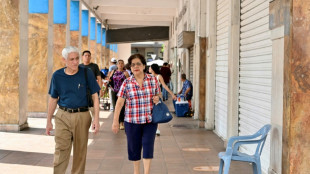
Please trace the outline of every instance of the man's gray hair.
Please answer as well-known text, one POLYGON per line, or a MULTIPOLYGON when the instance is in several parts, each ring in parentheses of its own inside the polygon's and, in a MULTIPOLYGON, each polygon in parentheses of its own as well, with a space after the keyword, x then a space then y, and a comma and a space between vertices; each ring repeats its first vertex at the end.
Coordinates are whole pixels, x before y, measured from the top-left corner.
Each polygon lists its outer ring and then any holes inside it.
POLYGON ((74 52, 79 53, 79 52, 78 48, 77 48, 73 46, 67 46, 69 47, 65 47, 62 51, 62 54, 63 58, 67 59, 68 58, 68 54, 74 52))

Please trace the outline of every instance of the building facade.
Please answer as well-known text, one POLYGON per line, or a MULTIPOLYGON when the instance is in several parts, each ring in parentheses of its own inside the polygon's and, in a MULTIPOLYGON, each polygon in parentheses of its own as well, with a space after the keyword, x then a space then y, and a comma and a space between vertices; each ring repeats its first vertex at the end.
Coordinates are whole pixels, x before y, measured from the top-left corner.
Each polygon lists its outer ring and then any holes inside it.
MULTIPOLYGON (((119 6, 126 2, 116 1, 59 0, 0 0, 3 11, 0 12, 1 25, 0 51, 0 63, 2 74, 0 78, 0 130, 11 131, 18 131, 28 126, 27 121, 28 115, 45 116, 47 111, 48 89, 51 76, 55 70, 64 66, 61 60, 61 49, 71 44, 82 50, 91 50, 93 60, 101 68, 108 67, 111 57, 119 58, 118 52, 124 51, 120 58, 127 57, 130 50, 128 45, 118 48, 117 44, 106 44, 106 28, 102 25, 110 20, 110 27, 125 22, 135 18, 135 26, 170 25, 169 40, 165 42, 163 55, 164 59, 172 65, 172 79, 175 94, 182 86, 180 76, 183 72, 193 84, 194 94, 192 103, 195 113, 193 119, 199 119, 199 126, 214 132, 225 142, 232 136, 252 134, 265 124, 271 124, 272 128, 261 156, 263 173, 278 174, 303 174, 310 173, 308 162, 310 158, 310 125, 310 61, 309 10, 310 2, 302 0, 177 0, 166 1, 163 5, 164 0, 152 1, 130 1, 129 5, 134 4, 150 8, 151 14, 138 10, 139 14, 110 15, 105 13, 118 11, 110 4, 119 6), (105 7, 100 10, 104 15, 98 16, 96 12, 97 5, 105 7), (150 20, 143 23, 137 20, 150 20), (161 16, 160 12, 165 13, 165 17, 161 16), (104 16, 111 18, 105 21, 104 16), (160 8, 151 9, 155 5, 160 8)), ((243 146, 241 150, 245 152, 253 152, 253 146, 243 146)), ((130 9, 124 8, 118 9, 119 12, 131 13, 136 7, 130 9)))
POLYGON ((96 17, 91 9, 89 9, 83 1, 61 0, 8 0, 1 0, 1 5, 4 10, 0 12, 0 18, 2 22, 0 29, 1 36, 0 41, 1 44, 0 49, 4 54, 0 54, 1 69, 2 73, 1 77, 0 94, 1 101, 0 108, 1 113, 0 120, 0 130, 11 131, 18 131, 28 127, 27 116, 46 116, 47 110, 49 82, 54 71, 65 66, 62 61, 61 51, 65 47, 71 45, 77 47, 81 53, 85 50, 90 50, 92 54, 92 62, 97 63, 100 68, 108 67, 111 58, 114 57, 118 58, 118 51, 117 44, 107 44, 105 38, 105 29, 100 18, 96 17))
MULTIPOLYGON (((266 124, 272 124, 272 129, 269 134, 261 157, 263 173, 308 173, 310 169, 306 164, 310 159, 309 142, 306 137, 310 135, 310 130, 307 125, 310 119, 309 106, 309 62, 308 39, 309 25, 306 7, 310 5, 308 2, 283 0, 219 0, 215 1, 199 0, 181 0, 170 28, 169 57, 174 69, 173 82, 179 91, 182 86, 180 78, 180 73, 185 73, 188 79, 194 83, 194 118, 200 120, 200 126, 213 131, 226 142, 232 136, 253 134, 261 127, 266 124)), ((243 146, 241 151, 251 153, 255 150, 250 146, 243 146)))

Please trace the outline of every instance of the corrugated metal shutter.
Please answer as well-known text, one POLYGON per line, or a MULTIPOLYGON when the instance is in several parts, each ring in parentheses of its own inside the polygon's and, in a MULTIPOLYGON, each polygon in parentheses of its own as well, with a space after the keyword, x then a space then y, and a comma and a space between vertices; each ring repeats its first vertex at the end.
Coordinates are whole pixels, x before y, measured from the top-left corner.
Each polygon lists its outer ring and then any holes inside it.
POLYGON ((189 74, 190 74, 189 80, 193 83, 193 73, 194 73, 193 69, 194 55, 194 47, 190 47, 189 50, 189 66, 190 70, 189 74))
POLYGON ((216 80, 215 103, 215 131, 220 137, 227 138, 227 108, 228 74, 228 29, 230 21, 230 13, 229 0, 217 0, 217 40, 216 63, 216 80))
MULTIPOLYGON (((271 122, 271 93, 272 61, 272 42, 270 38, 269 21, 269 0, 243 0, 241 3, 241 17, 240 40, 240 69, 239 114, 239 135, 247 135, 255 133, 258 130, 264 125, 271 122)), ((270 136, 269 134, 261 157, 262 169, 266 174, 269 166, 270 150, 270 136)), ((244 146, 241 150, 250 153, 254 152, 254 148, 250 146, 244 146)))

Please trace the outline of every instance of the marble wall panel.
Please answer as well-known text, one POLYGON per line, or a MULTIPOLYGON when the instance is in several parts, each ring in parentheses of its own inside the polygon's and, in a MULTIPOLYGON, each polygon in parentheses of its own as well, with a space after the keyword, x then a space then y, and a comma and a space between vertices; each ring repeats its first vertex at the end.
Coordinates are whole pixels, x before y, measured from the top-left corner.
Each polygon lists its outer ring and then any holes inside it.
POLYGON ((291 110, 290 133, 291 140, 290 141, 290 154, 289 152, 290 160, 290 168, 289 170, 291 174, 299 173, 301 174, 305 174, 310 172, 309 162, 310 160, 310 125, 310 93, 292 93, 291 110))
POLYGON ((29 39, 28 68, 28 112, 47 112, 47 99, 48 95, 47 80, 47 50, 48 18, 48 14, 29 14, 29 34, 28 32, 29 39))
MULTIPOLYGON (((205 38, 199 38, 200 42, 200 60, 199 67, 200 65, 199 74, 199 120, 203 122, 205 121, 205 104, 206 98, 205 100, 206 86, 206 53, 207 45, 206 47, 207 41, 207 39, 205 38)), ((201 123, 200 124, 202 127, 201 123)))
POLYGON ((101 44, 96 44, 96 58, 97 64, 99 67, 100 70, 102 67, 102 62, 100 58, 101 56, 101 44))
POLYGON ((53 72, 54 72, 59 69, 64 67, 65 65, 65 64, 62 57, 62 51, 66 45, 66 25, 64 24, 54 24, 53 29, 54 34, 53 43, 54 47, 53 48, 53 72))
POLYGON ((290 168, 288 170, 292 173, 309 173, 310 169, 309 163, 310 159, 310 126, 310 70, 310 35, 305 33, 310 33, 310 15, 309 11, 310 1, 297 0, 292 2, 292 24, 291 26, 292 32, 290 44, 291 48, 291 55, 288 63, 290 64, 290 97, 291 95, 290 103, 289 132, 289 148, 290 168))
POLYGON ((89 49, 92 55, 92 57, 91 61, 94 63, 98 64, 97 60, 96 59, 96 41, 92 40, 90 40, 90 49, 89 49))
POLYGON ((112 50, 109 49, 109 59, 110 61, 112 57, 116 58, 117 60, 117 58, 112 50))
POLYGON ((80 52, 83 52, 85 50, 89 50, 88 45, 88 37, 86 36, 82 36, 82 51, 80 52))
POLYGON ((19 42, 19 6, 18 1, 8 0, 0 0, 0 19, 1 23, 0 28, 0 75, 1 73, 0 80, 0 124, 18 124, 19 118, 19 56, 20 58, 19 51, 20 47, 19 42))
POLYGON ((270 21, 270 29, 273 29, 282 26, 286 21, 288 16, 289 18, 290 14, 290 6, 288 0, 272 0, 274 1, 270 2, 269 9, 270 9, 270 13, 269 17, 270 21))
POLYGON ((106 64, 106 54, 105 56, 106 52, 106 51, 104 46, 101 46, 102 55, 101 58, 103 68, 107 67, 108 69, 108 66, 106 64))
POLYGON ((291 111, 290 113, 291 93, 291 80, 290 76, 291 72, 290 63, 290 55, 291 49, 290 40, 290 36, 284 36, 284 72, 284 77, 283 82, 284 80, 283 89, 283 123, 282 150, 282 173, 285 174, 289 174, 290 162, 289 154, 290 148, 290 136, 289 138, 290 130, 290 117, 291 111))
POLYGON ((104 47, 105 51, 105 62, 107 67, 111 66, 110 65, 110 60, 111 60, 110 56, 110 52, 108 48, 104 47))
POLYGON ((75 46, 75 47, 79 48, 79 38, 80 32, 78 31, 70 31, 70 36, 71 40, 70 38, 70 44, 71 46, 75 46))

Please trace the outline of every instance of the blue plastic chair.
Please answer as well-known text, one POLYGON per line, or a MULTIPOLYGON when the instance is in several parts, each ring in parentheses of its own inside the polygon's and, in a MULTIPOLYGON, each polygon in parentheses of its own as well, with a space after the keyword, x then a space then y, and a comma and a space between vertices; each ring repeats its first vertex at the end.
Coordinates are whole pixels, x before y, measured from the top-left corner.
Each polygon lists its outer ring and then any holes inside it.
POLYGON ((226 152, 221 152, 217 155, 220 159, 219 174, 223 174, 223 165, 224 167, 224 174, 228 174, 231 161, 232 160, 236 161, 240 161, 252 163, 253 171, 254 174, 261 174, 261 167, 260 156, 262 152, 265 142, 267 135, 271 128, 271 124, 267 124, 262 127, 259 131, 252 135, 246 136, 234 136, 230 138, 227 145, 226 152), (257 144, 255 154, 251 155, 239 152, 239 147, 245 144, 257 144))

